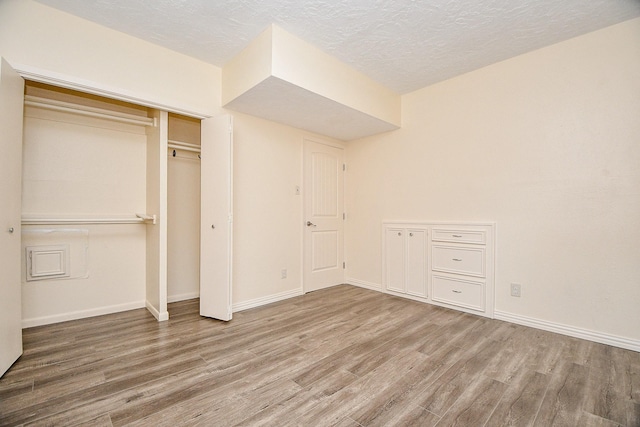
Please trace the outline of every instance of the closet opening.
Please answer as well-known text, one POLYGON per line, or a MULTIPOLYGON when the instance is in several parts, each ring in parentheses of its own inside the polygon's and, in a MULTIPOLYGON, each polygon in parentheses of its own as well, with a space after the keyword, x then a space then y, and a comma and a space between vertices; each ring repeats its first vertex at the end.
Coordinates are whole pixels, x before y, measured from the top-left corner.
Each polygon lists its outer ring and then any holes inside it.
POLYGON ((22 175, 22 252, 23 326, 28 327, 145 307, 159 320, 168 319, 167 302, 199 297, 200 239, 200 120, 121 101, 31 81, 25 84, 22 175), (50 262, 64 259, 64 265, 45 266, 66 273, 27 281, 28 253, 53 246, 66 248, 63 256, 43 258, 50 262))
POLYGON ((199 297, 200 275, 200 206, 201 192, 200 188, 201 140, 201 120, 176 114, 168 113, 168 185, 167 190, 168 204, 168 241, 167 282, 168 302, 180 301, 199 297))

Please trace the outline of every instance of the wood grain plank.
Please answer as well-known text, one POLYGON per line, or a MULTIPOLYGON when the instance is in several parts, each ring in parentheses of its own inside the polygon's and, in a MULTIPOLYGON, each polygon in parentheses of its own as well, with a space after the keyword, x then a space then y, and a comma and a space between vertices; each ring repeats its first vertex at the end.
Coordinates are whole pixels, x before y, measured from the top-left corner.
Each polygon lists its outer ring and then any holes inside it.
POLYGON ((532 425, 540 407, 549 382, 548 376, 540 373, 526 369, 521 369, 512 379, 488 421, 487 426, 497 427, 508 426, 519 427, 532 425))
POLYGON ((483 426, 498 403, 507 386, 503 383, 494 380, 487 377, 481 376, 479 380, 474 382, 471 386, 467 388, 447 411, 438 424, 442 426, 473 426, 471 425, 483 426))
POLYGON ((542 403, 533 425, 536 426, 575 426, 582 415, 582 408, 585 397, 584 392, 588 374, 588 368, 582 365, 567 361, 560 363, 557 370, 557 374, 553 376, 547 389, 542 403))

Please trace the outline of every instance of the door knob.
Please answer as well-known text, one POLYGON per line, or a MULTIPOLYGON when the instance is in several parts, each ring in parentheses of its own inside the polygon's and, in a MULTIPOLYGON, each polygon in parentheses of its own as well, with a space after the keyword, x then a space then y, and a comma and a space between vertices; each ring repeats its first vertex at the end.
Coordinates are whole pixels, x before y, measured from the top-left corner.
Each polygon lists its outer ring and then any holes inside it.
POLYGON ((14 227, 10 227, 8 230, 9 233, 13 233, 14 231, 14 227))
POLYGON ((309 221, 307 221, 306 224, 307 226, 311 226, 315 227, 316 225, 309 221))

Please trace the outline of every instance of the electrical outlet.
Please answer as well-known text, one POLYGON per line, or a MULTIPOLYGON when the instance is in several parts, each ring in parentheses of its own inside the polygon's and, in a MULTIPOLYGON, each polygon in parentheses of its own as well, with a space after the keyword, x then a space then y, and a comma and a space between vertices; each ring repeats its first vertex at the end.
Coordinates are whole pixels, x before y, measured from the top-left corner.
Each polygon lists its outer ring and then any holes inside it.
POLYGON ((286 279, 287 277, 287 269, 282 269, 281 272, 281 279, 286 279))
POLYGON ((521 285, 516 283, 511 283, 510 288, 510 290, 511 296, 516 297, 521 297, 521 285))

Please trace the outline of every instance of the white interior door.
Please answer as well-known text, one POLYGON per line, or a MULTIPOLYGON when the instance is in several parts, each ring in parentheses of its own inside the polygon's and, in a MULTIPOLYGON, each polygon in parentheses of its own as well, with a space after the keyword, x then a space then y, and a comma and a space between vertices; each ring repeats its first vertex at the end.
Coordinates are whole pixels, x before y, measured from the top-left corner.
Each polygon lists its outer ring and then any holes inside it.
POLYGON ((22 170, 22 140, 24 81, 9 65, 4 59, 0 58, 0 146, 3 160, 0 169, 0 222, 0 370, 0 377, 6 372, 22 353, 21 302, 21 192, 22 170))
POLYGON ((200 315, 227 321, 232 319, 232 248, 233 226, 233 121, 231 115, 224 115, 203 120, 201 125, 201 213, 200 266, 200 315))
POLYGON ((344 186, 344 158, 343 149, 339 147, 315 142, 310 140, 305 140, 304 147, 304 201, 305 205, 304 260, 304 290, 307 292, 343 283, 344 275, 343 258, 343 232, 344 224, 343 220, 344 206, 343 196, 344 186))

